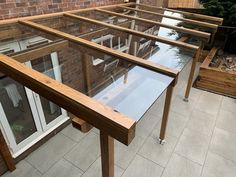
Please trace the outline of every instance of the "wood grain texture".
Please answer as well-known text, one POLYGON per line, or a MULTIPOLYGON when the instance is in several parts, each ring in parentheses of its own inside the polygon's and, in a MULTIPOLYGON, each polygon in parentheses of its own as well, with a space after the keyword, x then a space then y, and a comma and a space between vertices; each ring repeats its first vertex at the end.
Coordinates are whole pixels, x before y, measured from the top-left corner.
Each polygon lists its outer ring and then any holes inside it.
POLYGON ((85 47, 99 51, 105 53, 114 57, 119 57, 117 58, 122 59, 131 63, 145 68, 153 71, 168 75, 175 78, 179 73, 178 71, 158 64, 152 63, 154 62, 149 61, 130 55, 126 53, 121 52, 95 43, 66 33, 41 25, 37 24, 33 22, 25 21, 20 21, 18 22, 22 24, 36 29, 39 30, 61 37, 70 41, 84 46, 85 47))
POLYGON ((0 154, 5 162, 6 164, 6 165, 10 171, 14 171, 16 169, 15 164, 15 163, 8 148, 8 146, 0 129, 0 154))
POLYGON ((111 108, 106 106, 87 96, 69 87, 38 72, 33 70, 18 62, 11 58, 4 55, 0 55, 0 71, 15 80, 51 101, 92 125, 97 128, 106 132, 113 137, 124 144, 128 145, 134 137, 135 133, 135 128, 136 122, 120 113, 114 112, 111 108))
POLYGON ((193 82, 193 80, 195 72, 196 66, 200 56, 202 49, 202 45, 195 54, 193 59, 191 67, 190 72, 188 79, 188 80, 185 93, 185 99, 188 99, 189 97, 193 82))
POLYGON ((152 20, 145 19, 133 16, 127 15, 122 14, 109 11, 100 9, 96 9, 97 11, 109 14, 111 15, 123 17, 128 19, 135 20, 142 22, 151 24, 156 25, 167 28, 177 30, 175 31, 181 32, 195 36, 204 38, 208 40, 210 39, 211 34, 209 33, 204 32, 190 29, 186 28, 179 27, 162 23, 161 22, 157 22, 152 20))
POLYGON ((175 12, 186 15, 186 17, 189 17, 194 18, 198 20, 208 20, 218 25, 221 25, 223 21, 223 18, 221 18, 205 15, 194 13, 193 13, 182 11, 166 8, 158 7, 154 7, 149 5, 141 4, 136 4, 137 6, 151 8, 149 9, 165 10, 173 12, 175 12))
POLYGON ((38 47, 34 49, 29 49, 31 50, 27 51, 11 56, 13 58, 17 61, 23 63, 28 62, 26 61, 31 61, 41 57, 45 56, 54 52, 59 51, 68 46, 68 41, 64 40, 63 41, 57 42, 43 46, 44 47, 38 47))
POLYGON ((110 24, 96 20, 84 17, 77 15, 67 13, 63 14, 67 17, 70 17, 78 20, 85 21, 90 23, 94 23, 95 24, 104 26, 120 31, 135 35, 148 39, 164 43, 172 45, 189 49, 193 50, 197 50, 198 48, 198 46, 193 45, 178 41, 176 41, 162 37, 158 36, 156 36, 142 32, 126 28, 122 27, 121 27, 117 25, 110 24))
POLYGON ((236 97, 236 76, 235 72, 231 71, 224 71, 218 68, 214 68, 209 66, 211 62, 216 54, 218 50, 219 49, 215 47, 213 48, 212 48, 208 55, 202 64, 200 68, 199 74, 196 83, 196 87, 199 88, 216 92, 221 93, 232 96, 236 97))
POLYGON ((101 154, 102 172, 102 177, 114 177, 114 139, 107 134, 106 132, 100 131, 100 138, 101 154))
POLYGON ((171 84, 167 89, 165 102, 163 114, 161 124, 160 135, 159 139, 163 141, 164 139, 165 141, 166 130, 168 122, 170 109, 171 105, 171 103, 173 92, 173 87, 171 84))
MULTIPOLYGON (((0 21, 0 25, 3 25, 17 23, 18 21, 27 20, 34 20, 39 19, 48 18, 63 16, 64 12, 57 12, 59 13, 55 13, 39 15, 24 17, 15 18, 6 20, 2 20, 0 21)), ((90 8, 76 10, 66 11, 69 12, 74 13, 90 11, 95 9, 96 8, 98 7, 92 7, 90 8)), ((103 7, 108 7, 106 8, 112 7, 116 7, 118 5, 129 6, 135 4, 132 2, 130 3, 125 3, 112 5, 102 6, 103 7)))
MULTIPOLYGON (((117 6, 122 8, 125 9, 130 10, 143 13, 150 14, 158 16, 167 18, 172 19, 173 19, 189 23, 189 24, 193 24, 198 25, 202 27, 205 27, 210 28, 216 30, 218 27, 218 25, 205 22, 203 22, 195 20, 179 17, 177 17, 169 15, 164 15, 164 14, 151 11, 149 11, 141 9, 133 8, 126 6, 117 6)), ((98 8, 101 9, 103 8, 98 8)))

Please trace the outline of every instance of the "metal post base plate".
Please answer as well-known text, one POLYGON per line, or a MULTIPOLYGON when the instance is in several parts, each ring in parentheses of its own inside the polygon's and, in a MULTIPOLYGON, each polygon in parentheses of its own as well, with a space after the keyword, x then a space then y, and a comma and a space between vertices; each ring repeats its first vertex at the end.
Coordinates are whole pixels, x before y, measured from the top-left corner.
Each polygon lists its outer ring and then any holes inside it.
POLYGON ((163 145, 167 142, 166 141, 159 138, 158 140, 161 145, 163 145))
POLYGON ((183 101, 188 102, 190 100, 188 98, 184 98, 183 101))

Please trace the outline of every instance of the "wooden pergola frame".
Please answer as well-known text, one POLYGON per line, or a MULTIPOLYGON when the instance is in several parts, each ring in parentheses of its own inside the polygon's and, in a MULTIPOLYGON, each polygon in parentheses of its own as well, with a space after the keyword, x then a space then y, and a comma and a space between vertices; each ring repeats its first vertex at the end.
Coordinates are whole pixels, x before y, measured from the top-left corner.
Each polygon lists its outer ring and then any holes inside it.
MULTIPOLYGON (((166 98, 160 133, 161 144, 165 138, 166 128, 168 120, 168 116, 170 108, 173 89, 177 82, 178 78, 179 72, 175 70, 129 54, 105 47, 80 37, 75 36, 31 21, 33 20, 44 19, 54 17, 60 17, 64 16, 78 20, 96 24, 104 27, 104 29, 110 29, 119 31, 145 38, 151 40, 193 50, 196 52, 194 57, 185 97, 188 98, 192 83, 195 66, 201 51, 202 46, 196 46, 184 42, 188 39, 184 37, 177 41, 149 34, 135 30, 126 28, 119 25, 110 24, 74 14, 81 12, 96 11, 112 15, 126 18, 130 20, 135 20, 146 23, 160 26, 172 29, 209 40, 212 34, 191 29, 187 29, 164 24, 154 21, 127 15, 115 13, 104 9, 109 9, 119 7, 130 10, 153 14, 160 16, 184 21, 206 27, 216 30, 218 25, 222 19, 206 16, 194 14, 189 14, 198 19, 210 19, 217 24, 212 24, 205 22, 201 22, 194 20, 168 16, 150 11, 135 9, 128 6, 136 5, 151 8, 150 6, 132 3, 126 4, 122 4, 90 8, 58 13, 13 19, 0 21, 0 26, 4 25, 19 24, 23 25, 48 34, 62 38, 62 40, 29 50, 15 54, 10 57, 0 54, 0 72, 10 77, 39 94, 70 112, 81 119, 79 123, 83 122, 92 125, 100 130, 101 153, 102 165, 102 171, 103 177, 114 177, 114 138, 128 146, 135 136, 135 130, 136 122, 125 116, 112 110, 112 109, 77 91, 34 70, 27 67, 22 63, 59 50, 66 46, 68 46, 70 42, 78 44, 83 46, 109 55, 142 67, 168 76, 174 79, 167 89, 166 98)), ((187 14, 187 12, 177 12, 187 14)), ((16 32, 14 30, 13 36, 16 32)), ((169 11, 174 11, 169 9, 169 11)))

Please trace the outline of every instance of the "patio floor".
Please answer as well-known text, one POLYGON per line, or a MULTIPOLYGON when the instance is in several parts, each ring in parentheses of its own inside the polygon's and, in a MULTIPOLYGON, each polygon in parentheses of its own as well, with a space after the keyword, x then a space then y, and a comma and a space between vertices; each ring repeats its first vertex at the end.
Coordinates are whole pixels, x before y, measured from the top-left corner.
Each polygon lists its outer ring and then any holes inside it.
MULTIPOLYGON (((183 73, 178 85, 175 89, 167 132, 166 144, 160 145, 157 140, 159 133, 159 129, 163 106, 163 96, 159 98, 156 102, 137 125, 137 130, 135 138, 129 147, 123 145, 117 142, 115 144, 115 177, 216 177, 236 177, 236 104, 235 100, 226 97, 203 91, 193 88, 191 94, 190 99, 188 103, 182 101, 186 84, 185 82, 187 75, 184 73, 189 70, 190 64, 183 73)), ((47 142, 21 162, 17 164, 17 169, 12 173, 7 173, 2 177, 97 177, 101 176, 99 134, 99 132, 95 129, 86 134, 81 133, 70 125, 47 142)))

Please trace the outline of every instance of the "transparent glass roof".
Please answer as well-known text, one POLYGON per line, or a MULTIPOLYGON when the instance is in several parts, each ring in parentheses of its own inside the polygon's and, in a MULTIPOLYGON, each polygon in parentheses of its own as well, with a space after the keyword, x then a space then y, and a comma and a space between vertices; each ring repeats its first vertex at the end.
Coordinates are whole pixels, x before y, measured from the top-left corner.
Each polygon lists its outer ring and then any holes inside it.
MULTIPOLYGON (((76 14, 79 15, 89 18, 112 24, 120 25, 123 27, 136 30, 154 35, 163 37, 174 40, 178 40, 182 37, 187 37, 192 38, 199 41, 207 41, 207 39, 206 38, 202 38, 198 36, 191 35, 185 32, 181 32, 170 28, 165 27, 161 27, 158 25, 154 25, 147 22, 145 22, 137 20, 130 20, 126 18, 117 16, 102 12, 94 11, 90 11, 86 12, 78 13, 76 14), (128 21, 132 21, 132 25, 129 26, 125 25, 121 25, 123 24, 128 21), (149 29, 153 27, 154 29, 155 27, 155 31, 150 31, 149 29)), ((141 12, 137 12, 124 9, 120 8, 117 8, 113 9, 109 9, 120 14, 128 15, 130 16, 137 17, 163 23, 172 26, 181 27, 191 29, 198 29, 198 31, 206 31, 208 30, 204 28, 199 30, 199 26, 194 25, 186 23, 181 21, 168 18, 165 18, 159 17, 155 15, 145 14, 141 12)), ((164 14, 168 14, 166 11, 164 14)))
MULTIPOLYGON (((41 56, 25 63, 28 66, 44 74, 69 86, 74 89, 79 91, 97 100, 103 104, 108 105, 116 111, 120 112, 138 121, 155 101, 165 90, 173 80, 173 78, 167 76, 132 64, 116 57, 113 57, 103 53, 83 47, 73 43, 68 43, 69 45, 58 48, 53 52, 48 51, 48 52, 41 54, 41 56), (132 105, 132 109, 127 105, 132 105)), ((29 41, 33 41, 37 37, 35 35, 31 38, 27 36, 27 40, 23 38, 22 41, 20 38, 13 44, 20 49, 36 49, 42 47, 41 45, 31 47, 29 41)), ((14 82, 9 78, 1 74, 0 79, 1 86, 4 87, 4 83, 14 82)), ((9 56, 13 57, 25 51, 14 51, 8 54, 9 56)), ((45 45, 55 44, 59 41, 55 41, 45 45)), ((47 40, 41 36, 38 36, 42 40, 47 40)))
MULTIPOLYGON (((147 39, 143 37, 138 36, 112 29, 99 25, 88 22, 86 22, 71 18, 67 17, 59 17, 45 20, 40 20, 34 21, 40 24, 71 34, 110 48, 142 58, 153 61, 164 66, 181 71, 186 65, 193 57, 196 51, 167 44, 147 39), (61 24, 59 25, 53 24, 57 21, 61 24)), ((151 34, 155 34, 155 31, 160 31, 160 28, 156 26, 144 26, 146 32, 151 34)), ((133 21, 128 20, 121 22, 123 27, 130 28, 133 26, 133 21)), ((161 30, 161 33, 157 34, 166 34, 170 31, 161 30)), ((96 19, 100 17, 95 15, 96 19)), ((105 60, 102 57, 101 60, 105 60)))

